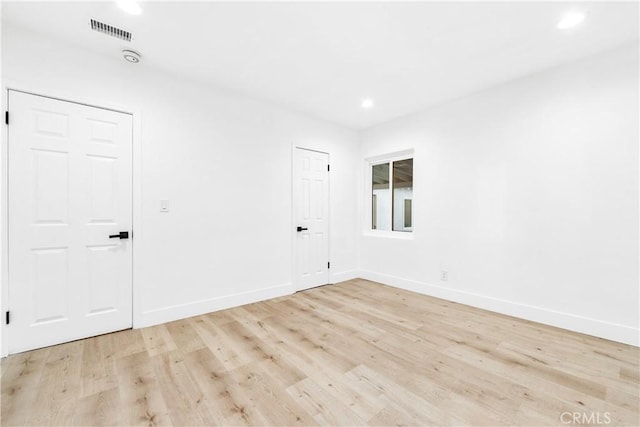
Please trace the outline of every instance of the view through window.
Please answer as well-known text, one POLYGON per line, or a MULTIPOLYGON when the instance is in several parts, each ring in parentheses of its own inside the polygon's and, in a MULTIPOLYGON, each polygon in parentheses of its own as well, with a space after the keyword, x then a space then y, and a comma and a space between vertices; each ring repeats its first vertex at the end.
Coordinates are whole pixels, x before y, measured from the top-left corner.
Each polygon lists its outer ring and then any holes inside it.
POLYGON ((372 229, 379 230, 408 232, 412 231, 413 219, 412 211, 413 189, 413 158, 409 158, 379 163, 372 165, 372 200, 372 229))

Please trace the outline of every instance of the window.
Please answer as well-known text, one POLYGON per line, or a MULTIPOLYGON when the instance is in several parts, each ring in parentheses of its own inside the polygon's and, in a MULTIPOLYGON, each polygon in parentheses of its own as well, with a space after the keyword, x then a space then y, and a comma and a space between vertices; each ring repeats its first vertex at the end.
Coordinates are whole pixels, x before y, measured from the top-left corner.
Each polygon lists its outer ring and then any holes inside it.
POLYGON ((371 165, 371 200, 372 206, 371 217, 372 221, 371 228, 377 230, 408 232, 412 231, 413 216, 412 211, 413 189, 413 158, 405 158, 391 161, 378 162, 371 165))

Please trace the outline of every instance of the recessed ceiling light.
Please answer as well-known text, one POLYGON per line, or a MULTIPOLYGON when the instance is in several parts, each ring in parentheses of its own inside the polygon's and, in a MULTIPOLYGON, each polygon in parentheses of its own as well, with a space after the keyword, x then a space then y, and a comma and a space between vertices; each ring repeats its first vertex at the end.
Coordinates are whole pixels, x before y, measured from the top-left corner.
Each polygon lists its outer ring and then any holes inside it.
POLYGON ((578 12, 569 12, 558 22, 557 27, 559 29, 568 29, 577 26, 585 20, 586 16, 584 13, 578 12))
POLYGON ((368 98, 364 99, 363 99, 361 103, 361 107, 365 109, 369 109, 373 108, 374 104, 374 102, 372 99, 368 98))
POLYGON ((119 7, 126 12, 133 15, 139 15, 143 12, 136 0, 117 0, 116 2, 119 7))

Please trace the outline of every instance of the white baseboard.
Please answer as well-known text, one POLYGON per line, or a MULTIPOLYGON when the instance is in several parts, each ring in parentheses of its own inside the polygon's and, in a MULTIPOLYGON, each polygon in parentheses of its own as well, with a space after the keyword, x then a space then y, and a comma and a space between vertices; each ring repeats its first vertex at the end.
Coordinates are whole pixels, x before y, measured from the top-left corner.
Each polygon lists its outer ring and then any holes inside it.
POLYGON ((219 297, 170 306, 152 310, 141 313, 134 323, 134 328, 139 328, 156 325, 195 316, 270 299, 292 294, 294 290, 291 284, 285 284, 219 297))
POLYGON ((355 269, 353 270, 345 271, 343 272, 331 273, 330 278, 330 284, 334 284, 353 279, 359 278, 360 276, 360 271, 355 269))
MULTIPOLYGON (((135 318, 134 323, 134 328, 139 328, 156 325, 195 316, 248 304, 292 294, 295 290, 292 284, 288 283, 287 284, 279 285, 246 292, 170 306, 144 312, 135 318)), ((337 283, 359 277, 359 270, 348 270, 350 271, 331 273, 330 277, 331 283, 337 283)))
POLYGON ((614 341, 636 346, 640 346, 640 329, 628 326, 535 306, 528 305, 439 286, 375 272, 361 270, 359 276, 364 279, 407 290, 487 310, 520 318, 614 341))

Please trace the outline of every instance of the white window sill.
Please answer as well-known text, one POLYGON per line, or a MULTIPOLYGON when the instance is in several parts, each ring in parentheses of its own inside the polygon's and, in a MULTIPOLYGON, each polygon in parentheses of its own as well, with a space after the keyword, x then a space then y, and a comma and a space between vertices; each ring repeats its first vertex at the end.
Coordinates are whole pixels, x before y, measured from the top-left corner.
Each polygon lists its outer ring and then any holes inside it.
POLYGON ((385 238, 403 240, 414 240, 413 232, 390 231, 374 230, 366 230, 363 234, 364 237, 368 237, 385 238))

